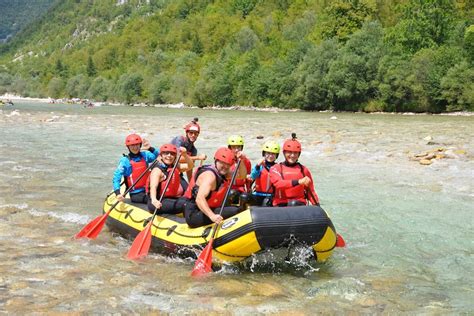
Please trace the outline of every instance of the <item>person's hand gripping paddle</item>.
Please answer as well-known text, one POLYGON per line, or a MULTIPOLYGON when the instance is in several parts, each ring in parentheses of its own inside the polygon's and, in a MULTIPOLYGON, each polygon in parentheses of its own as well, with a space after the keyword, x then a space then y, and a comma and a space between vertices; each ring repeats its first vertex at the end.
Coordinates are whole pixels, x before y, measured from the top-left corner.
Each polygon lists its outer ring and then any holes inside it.
MULTIPOLYGON (((152 236, 151 229, 153 225, 153 222, 159 208, 155 208, 155 210, 151 219, 145 228, 138 234, 133 243, 127 255, 127 258, 133 260, 139 259, 144 257, 148 254, 151 243, 152 236)), ((181 156, 181 151, 175 160, 173 167, 166 182, 164 189, 161 194, 159 201, 161 202, 174 174, 177 167, 179 163, 181 156)))

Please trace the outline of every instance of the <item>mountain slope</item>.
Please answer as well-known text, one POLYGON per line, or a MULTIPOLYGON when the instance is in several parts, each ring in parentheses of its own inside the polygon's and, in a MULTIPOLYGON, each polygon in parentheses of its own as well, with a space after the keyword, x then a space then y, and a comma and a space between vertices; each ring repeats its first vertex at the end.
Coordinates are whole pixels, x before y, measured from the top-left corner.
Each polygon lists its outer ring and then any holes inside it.
POLYGON ((455 1, 437 0, 427 3, 416 1, 394 0, 390 1, 260 0, 155 0, 87 1, 65 0, 57 3, 46 16, 28 26, 8 44, 1 47, 0 90, 32 95, 59 97, 84 97, 125 102, 175 103, 180 102, 199 105, 241 105, 295 107, 306 109, 417 111, 439 112, 447 110, 470 109, 474 98, 467 83, 472 75, 471 51, 474 46, 474 30, 469 28, 473 15, 473 8, 455 1))
POLYGON ((15 34, 37 18, 43 15, 52 5, 55 0, 37 0, 33 1, 17 0, 0 0, 0 10, 1 14, 0 25, 0 42, 5 41, 15 35, 15 34))

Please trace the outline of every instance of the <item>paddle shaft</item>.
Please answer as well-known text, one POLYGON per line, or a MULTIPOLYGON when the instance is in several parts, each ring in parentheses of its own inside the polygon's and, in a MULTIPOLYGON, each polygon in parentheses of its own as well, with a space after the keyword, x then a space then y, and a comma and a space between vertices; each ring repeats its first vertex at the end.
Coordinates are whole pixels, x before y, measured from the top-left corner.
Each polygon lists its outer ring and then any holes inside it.
MULTIPOLYGON (((179 163, 179 161, 181 157, 181 152, 180 152, 177 157, 174 164, 172 169, 170 173, 169 172, 169 177, 166 182, 165 186, 159 198, 160 203, 164 197, 165 193, 168 188, 175 171, 179 163)), ((152 223, 157 213, 158 208, 155 208, 155 210, 152 217, 151 222, 152 223)), ((152 194, 151 192, 150 194, 152 194)))
MULTIPOLYGON (((234 182, 239 169, 241 163, 241 159, 239 159, 237 163, 236 167, 232 175, 230 183, 228 188, 224 197, 224 199, 220 208, 219 215, 221 215, 225 206, 227 200, 231 190, 231 188, 234 182)), ((213 228, 213 232, 211 236, 211 239, 215 239, 214 238, 218 230, 218 224, 214 224, 213 228)))
MULTIPOLYGON (((157 214, 158 208, 156 207, 151 219, 147 225, 144 230, 139 233, 132 244, 127 256, 130 259, 137 259, 146 256, 150 247, 152 234, 151 233, 151 227, 152 229, 154 219, 157 214)), ((169 176, 166 182, 164 189, 161 194, 159 201, 161 202, 169 185, 181 158, 181 151, 176 159, 171 172, 168 174, 169 176)), ((156 194, 154 192, 149 194, 156 194)))
MULTIPOLYGON (((206 246, 198 257, 196 261, 195 265, 191 274, 193 277, 201 276, 212 271, 212 256, 213 242, 219 226, 217 223, 212 226, 213 231, 211 237, 208 242, 206 246)), ((231 180, 220 209, 219 215, 221 215, 227 199, 230 193, 231 187, 235 180, 236 175, 240 166, 240 159, 239 159, 236 167, 232 175, 231 180)))
MULTIPOLYGON (((156 165, 158 161, 156 160, 154 160, 152 164, 150 164, 145 171, 141 174, 139 176, 133 184, 128 188, 126 190, 123 194, 124 197, 130 192, 146 173, 156 165)), ((117 206, 120 201, 116 201, 109 210, 108 213, 117 206)))
POLYGON ((315 202, 316 204, 317 202, 318 204, 317 204, 314 205, 319 206, 319 204, 312 191, 311 188, 309 188, 305 191, 309 192, 309 194, 311 197, 315 202))

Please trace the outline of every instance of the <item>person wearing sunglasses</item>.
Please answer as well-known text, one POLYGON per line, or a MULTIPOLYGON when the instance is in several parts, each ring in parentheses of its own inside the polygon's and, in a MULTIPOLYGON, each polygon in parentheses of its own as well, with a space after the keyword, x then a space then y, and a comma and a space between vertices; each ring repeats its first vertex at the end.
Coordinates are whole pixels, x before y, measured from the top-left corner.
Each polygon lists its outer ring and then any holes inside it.
MULTIPOLYGON (((198 118, 194 118, 193 120, 184 126, 185 136, 176 136, 171 140, 171 144, 175 145, 178 148, 183 147, 186 149, 187 153, 191 160, 195 161, 196 160, 204 160, 208 157, 204 154, 198 155, 198 151, 194 144, 197 140, 201 130, 200 126, 198 123, 198 118)), ((187 177, 189 181, 191 179, 193 170, 191 169, 187 171, 187 177)))
POLYGON ((158 159, 159 163, 152 169, 147 185, 148 203, 148 209, 152 214, 157 208, 157 213, 175 214, 183 212, 185 200, 181 198, 187 188, 187 183, 182 178, 181 173, 193 168, 193 162, 188 155, 185 148, 180 147, 181 156, 185 163, 179 163, 176 169, 172 173, 174 164, 177 158, 177 149, 175 145, 171 144, 165 144, 160 147, 160 153, 158 159), (165 191, 166 184, 168 180, 170 181, 165 191), (163 194, 163 200, 159 200, 163 194))

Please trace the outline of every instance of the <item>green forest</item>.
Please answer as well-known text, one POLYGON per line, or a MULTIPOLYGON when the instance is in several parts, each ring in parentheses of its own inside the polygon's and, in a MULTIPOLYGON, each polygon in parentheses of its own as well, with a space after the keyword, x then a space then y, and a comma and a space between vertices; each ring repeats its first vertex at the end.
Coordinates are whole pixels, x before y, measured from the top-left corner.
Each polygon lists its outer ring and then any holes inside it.
POLYGON ((24 0, 0 0, 0 41, 4 41, 10 38, 24 27, 45 13, 52 4, 53 4, 54 0, 36 0, 32 1, 24 0))
POLYGON ((0 94, 8 92, 30 97, 79 98, 130 104, 141 102, 150 104, 183 102, 187 105, 206 106, 243 106, 293 108, 306 110, 414 112, 429 112, 474 111, 474 1, 470 0, 223 0, 102 0, 65 0, 58 2, 41 18, 31 23, 7 43, 0 45, 0 94))

